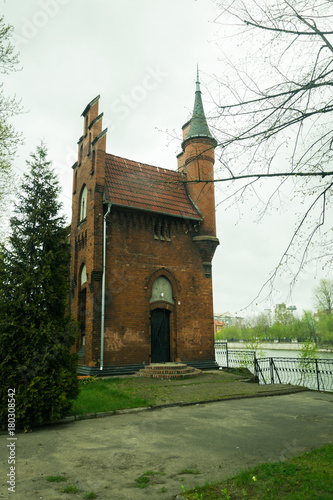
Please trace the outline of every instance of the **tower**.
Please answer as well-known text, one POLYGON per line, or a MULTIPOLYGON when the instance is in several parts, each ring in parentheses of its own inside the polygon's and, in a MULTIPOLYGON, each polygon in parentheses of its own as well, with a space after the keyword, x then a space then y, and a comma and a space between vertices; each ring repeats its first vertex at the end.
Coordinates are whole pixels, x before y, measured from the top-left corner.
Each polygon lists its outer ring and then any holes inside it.
POLYGON ((83 121, 83 133, 78 142, 78 160, 73 166, 72 220, 71 227, 71 293, 70 306, 72 317, 78 320, 80 327, 80 335, 78 339, 76 348, 84 352, 91 365, 97 363, 100 356, 100 336, 95 334, 100 330, 101 310, 102 251, 103 213, 104 209, 103 198, 105 179, 105 169, 106 129, 102 130, 102 121, 103 113, 99 114, 98 107, 100 95, 99 95, 86 106, 82 113, 83 121))
POLYGON ((211 275, 211 262, 217 246, 219 245, 219 241, 216 236, 215 202, 214 173, 215 151, 217 142, 210 132, 205 115, 202 101, 199 78, 199 71, 197 71, 197 76, 195 98, 192 117, 190 121, 183 126, 183 133, 182 152, 178 156, 178 170, 186 176, 186 186, 189 196, 202 216, 202 220, 198 226, 197 231, 197 235, 192 238, 200 252, 203 266, 203 273, 211 275))

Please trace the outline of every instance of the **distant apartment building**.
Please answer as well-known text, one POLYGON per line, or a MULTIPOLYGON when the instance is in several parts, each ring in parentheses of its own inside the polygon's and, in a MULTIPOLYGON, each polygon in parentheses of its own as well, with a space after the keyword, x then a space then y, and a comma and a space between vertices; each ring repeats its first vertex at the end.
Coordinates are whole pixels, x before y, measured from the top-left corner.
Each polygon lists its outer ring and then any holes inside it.
POLYGON ((232 314, 230 312, 226 312, 222 314, 218 314, 214 315, 214 318, 215 332, 222 328, 239 325, 237 326, 242 326, 243 320, 243 318, 232 314), (220 327, 218 326, 223 325, 220 327))

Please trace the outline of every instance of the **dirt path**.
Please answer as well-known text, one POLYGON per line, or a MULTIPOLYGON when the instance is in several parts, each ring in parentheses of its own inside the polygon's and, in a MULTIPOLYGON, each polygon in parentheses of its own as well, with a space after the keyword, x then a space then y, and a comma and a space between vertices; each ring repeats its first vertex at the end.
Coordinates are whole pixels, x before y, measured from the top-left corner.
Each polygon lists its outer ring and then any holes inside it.
POLYGON ((99 500, 138 500, 153 499, 170 500, 181 491, 181 486, 189 487, 235 474, 247 467, 263 462, 280 460, 332 441, 333 394, 325 394, 307 391, 289 395, 233 400, 120 415, 40 428, 28 434, 17 434, 16 451, 16 494, 8 493, 6 483, 8 470, 6 442, 8 436, 1 436, 1 465, 0 498, 14 498, 18 500, 62 500, 84 499, 86 493, 95 492, 99 500), (145 473, 149 481, 147 488, 136 488, 136 481, 145 473), (68 481, 61 483, 51 483, 46 480, 47 476, 64 476, 68 481), (71 485, 79 490, 78 494, 61 493, 62 489, 71 485))

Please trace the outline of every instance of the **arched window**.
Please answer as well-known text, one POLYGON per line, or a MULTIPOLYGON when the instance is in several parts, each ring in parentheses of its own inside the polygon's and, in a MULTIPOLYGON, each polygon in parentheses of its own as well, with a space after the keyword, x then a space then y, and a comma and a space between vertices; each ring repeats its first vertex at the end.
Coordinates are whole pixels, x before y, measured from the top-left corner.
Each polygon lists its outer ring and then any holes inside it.
POLYGON ((85 283, 87 282, 87 277, 86 266, 87 265, 83 264, 81 269, 80 278, 80 284, 81 286, 85 283))
POLYGON ((86 303, 87 287, 82 285, 84 285, 87 281, 87 277, 86 266, 84 263, 81 267, 79 276, 80 284, 79 298, 78 311, 78 318, 80 326, 81 332, 83 334, 85 333, 86 323, 86 303))
POLYGON ((86 219, 87 213, 87 189, 86 184, 81 191, 80 204, 80 218, 79 220, 80 222, 86 219))
POLYGON ((154 282, 152 288, 152 294, 150 302, 161 301, 170 302, 168 303, 174 304, 172 289, 172 286, 169 280, 164 276, 159 276, 154 282))

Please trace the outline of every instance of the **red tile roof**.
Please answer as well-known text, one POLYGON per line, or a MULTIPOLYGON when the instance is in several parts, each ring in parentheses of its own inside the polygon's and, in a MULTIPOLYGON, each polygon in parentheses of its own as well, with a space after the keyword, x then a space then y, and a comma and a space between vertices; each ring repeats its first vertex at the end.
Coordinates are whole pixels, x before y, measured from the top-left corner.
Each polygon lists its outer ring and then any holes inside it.
POLYGON ((107 153, 106 158, 106 183, 108 194, 108 201, 116 205, 156 212, 176 216, 199 220, 202 218, 186 193, 180 172, 160 168, 119 157, 107 153))

